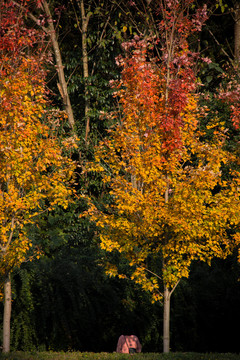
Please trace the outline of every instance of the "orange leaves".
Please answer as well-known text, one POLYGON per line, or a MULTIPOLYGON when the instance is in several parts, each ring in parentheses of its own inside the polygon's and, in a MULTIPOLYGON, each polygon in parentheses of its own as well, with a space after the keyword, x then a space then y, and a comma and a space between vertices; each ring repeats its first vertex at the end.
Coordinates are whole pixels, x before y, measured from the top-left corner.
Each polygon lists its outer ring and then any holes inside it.
MULTIPOLYGON (((154 294, 154 299, 159 299, 159 277, 169 289, 173 289, 182 276, 188 277, 191 262, 196 259, 210 262, 214 256, 223 257, 230 253, 233 244, 228 238, 226 230, 232 214, 231 205, 236 210, 238 199, 234 202, 230 200, 236 188, 236 183, 232 184, 232 190, 221 178, 221 165, 231 160, 224 148, 225 135, 217 118, 212 120, 216 131, 210 144, 199 140, 202 135, 197 128, 203 113, 198 107, 198 97, 190 86, 185 88, 184 101, 177 93, 173 96, 181 103, 177 108, 179 112, 175 114, 176 106, 169 93, 167 102, 166 97, 167 88, 164 84, 165 78, 161 66, 157 67, 155 60, 147 59, 147 45, 143 40, 137 43, 135 38, 133 53, 126 58, 119 59, 123 67, 121 81, 117 84, 115 96, 118 96, 121 106, 121 119, 109 132, 109 137, 100 143, 95 152, 95 163, 90 166, 90 170, 101 172, 104 181, 109 187, 111 202, 103 211, 92 205, 88 213, 99 229, 102 248, 110 252, 117 251, 128 260, 132 270, 132 279, 154 294), (149 276, 153 271, 147 264, 151 264, 150 258, 163 265, 154 272, 155 276, 149 276), (217 186, 221 189, 216 194, 215 190, 217 186)), ((107 268, 112 274, 116 274, 116 269, 107 268)), ((234 220, 239 219, 239 213, 234 220)))
MULTIPOLYGON (((200 109, 196 92, 196 79, 193 70, 194 55, 188 49, 187 36, 193 31, 199 31, 206 16, 206 8, 200 10, 190 22, 181 3, 168 1, 160 28, 162 37, 156 40, 135 38, 130 42, 123 44, 125 56, 120 56, 117 60, 122 69, 121 81, 113 82, 115 89, 114 96, 118 98, 120 106, 119 112, 114 114, 115 125, 109 130, 109 137, 105 139, 96 147, 94 164, 88 164, 90 170, 101 173, 104 182, 109 190, 109 204, 99 208, 89 200, 91 205, 88 214, 96 224, 99 230, 102 248, 110 252, 116 251, 127 260, 132 268, 132 279, 153 293, 154 299, 159 299, 159 288, 163 282, 171 291, 183 276, 188 277, 191 262, 196 259, 209 262, 215 256, 226 257, 232 249, 234 242, 239 242, 238 236, 232 238, 227 235, 227 226, 239 226, 240 215, 239 204, 239 174, 231 174, 231 182, 223 181, 221 171, 223 165, 232 160, 224 147, 226 136, 222 125, 217 118, 213 118, 210 125, 214 129, 211 141, 204 141, 204 134, 199 131, 199 124, 207 109, 200 109), (161 41, 161 59, 154 59, 150 50, 161 41), (171 14, 170 7, 176 5, 171 14)), ((108 270, 113 275, 117 274, 116 268, 111 268, 108 263, 108 270)), ((191 4, 192 0, 185 0, 183 4, 191 4)))
MULTIPOLYGON (((74 164, 70 159, 63 155, 63 146, 57 138, 57 126, 52 125, 62 121, 62 114, 57 111, 49 111, 49 104, 47 100, 44 76, 43 57, 36 58, 25 53, 25 40, 20 37, 19 33, 14 34, 15 31, 25 32, 23 18, 19 18, 16 26, 12 28, 11 34, 5 29, 0 40, 0 61, 3 65, 0 70, 0 87, 1 91, 0 114, 0 235, 0 246, 1 256, 0 271, 10 271, 12 267, 20 265, 25 258, 31 246, 31 242, 25 230, 25 225, 33 221, 33 217, 44 211, 50 210, 56 205, 60 205, 66 208, 73 192, 70 186, 70 182, 74 171, 74 164), (16 53, 11 54, 6 46, 6 42, 11 40, 13 35, 20 40, 13 44, 19 46, 19 56, 15 60, 16 53), (21 24, 22 28, 18 28, 21 24)), ((12 16, 17 15, 14 9, 3 8, 5 4, 1 4, 2 10, 12 16)), ((33 45, 35 41, 30 33, 29 45, 33 45)))

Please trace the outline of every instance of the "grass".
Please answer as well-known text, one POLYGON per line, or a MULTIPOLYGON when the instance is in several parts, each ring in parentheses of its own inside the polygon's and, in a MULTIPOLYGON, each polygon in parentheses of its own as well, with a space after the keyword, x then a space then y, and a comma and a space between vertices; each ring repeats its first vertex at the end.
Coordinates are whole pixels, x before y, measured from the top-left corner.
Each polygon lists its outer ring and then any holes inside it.
POLYGON ((106 353, 72 352, 14 352, 7 354, 0 354, 0 359, 3 360, 240 360, 240 355, 236 354, 226 353, 228 354, 208 353, 204 354, 198 353, 172 353, 166 354, 160 353, 145 353, 129 355, 128 354, 106 353))

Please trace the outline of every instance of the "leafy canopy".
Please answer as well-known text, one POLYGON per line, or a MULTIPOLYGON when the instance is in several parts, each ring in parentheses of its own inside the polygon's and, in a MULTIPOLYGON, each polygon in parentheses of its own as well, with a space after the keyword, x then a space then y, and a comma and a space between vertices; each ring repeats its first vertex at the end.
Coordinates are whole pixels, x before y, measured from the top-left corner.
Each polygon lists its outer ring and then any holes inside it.
MULTIPOLYGON (((191 22, 182 12, 176 17, 176 11, 180 11, 179 2, 166 2, 169 11, 164 10, 165 16, 159 27, 163 34, 161 40, 143 39, 136 37, 130 42, 123 44, 125 55, 116 59, 122 68, 121 79, 113 84, 121 109, 114 117, 116 122, 109 131, 109 137, 103 140, 96 149, 94 163, 89 166, 90 170, 101 173, 104 181, 110 189, 111 203, 102 209, 91 199, 88 213, 99 229, 102 248, 110 252, 117 251, 128 260, 132 270, 131 279, 142 285, 144 289, 152 292, 155 300, 161 298, 160 284, 163 282, 168 289, 173 289, 181 278, 188 276, 190 263, 196 259, 210 262, 214 256, 223 257, 230 253, 233 244, 226 231, 229 222, 237 222, 239 217, 237 184, 239 180, 238 174, 232 175, 232 183, 227 183, 221 179, 221 165, 230 161, 230 156, 224 149, 225 135, 223 125, 215 117, 209 125, 213 130, 213 136, 210 142, 203 141, 203 134, 199 130, 199 124, 206 110, 198 108, 197 82, 193 69, 194 54, 189 51, 187 37, 191 31, 200 29, 205 16, 204 8, 191 22), (163 42, 161 58, 154 58, 151 51, 158 42, 163 42), (151 267, 151 259, 161 257, 161 267, 151 267)), ((108 272, 112 275, 118 275, 117 268, 109 263, 108 272)))
POLYGON ((63 148, 57 137, 57 125, 66 116, 56 111, 51 111, 47 98, 47 92, 45 83, 44 56, 42 49, 42 34, 26 27, 24 23, 24 14, 11 3, 7 4, 2 1, 0 10, 2 15, 1 21, 0 60, 1 65, 0 72, 0 169, 0 251, 1 257, 0 268, 2 275, 23 262, 31 245, 31 243, 24 228, 28 223, 33 221, 34 217, 44 211, 51 210, 56 205, 61 205, 66 208, 72 191, 68 183, 74 172, 74 163, 63 154, 63 148))

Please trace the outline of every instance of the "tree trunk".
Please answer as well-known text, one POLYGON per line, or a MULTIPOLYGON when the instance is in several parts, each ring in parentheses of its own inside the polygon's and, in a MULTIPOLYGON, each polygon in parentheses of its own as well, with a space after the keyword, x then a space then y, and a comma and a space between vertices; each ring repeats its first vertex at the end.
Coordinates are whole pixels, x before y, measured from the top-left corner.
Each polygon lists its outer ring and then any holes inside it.
MULTIPOLYGON (((62 63, 62 59, 60 50, 54 26, 52 17, 47 0, 43 0, 41 8, 44 9, 46 15, 48 19, 48 27, 39 24, 39 19, 30 12, 28 11, 28 15, 37 25, 41 27, 44 32, 49 36, 51 41, 55 57, 58 76, 59 82, 57 85, 64 104, 65 110, 68 116, 68 120, 71 127, 74 133, 74 126, 75 124, 73 112, 67 88, 67 83, 65 79, 64 68, 62 63)), ((16 1, 12 0, 13 3, 20 8, 25 9, 24 6, 16 1)))
POLYGON ((89 114, 90 104, 88 86, 89 71, 88 67, 88 63, 87 42, 87 32, 90 15, 89 16, 90 13, 86 15, 84 3, 84 0, 81 0, 81 2, 78 1, 78 5, 81 11, 82 31, 82 50, 83 72, 84 84, 85 106, 85 117, 86 121, 85 138, 85 142, 87 146, 88 144, 88 135, 90 131, 90 121, 89 114))
MULTIPOLYGON (((163 324, 163 351, 164 353, 168 353, 170 349, 170 301, 171 293, 165 283, 164 285, 164 305, 163 324)), ((165 203, 168 203, 169 197, 169 182, 168 175, 166 175, 166 182, 165 199, 165 203)), ((165 265, 163 262, 163 269, 165 265)))
POLYGON ((48 33, 51 39, 56 61, 57 72, 58 72, 59 83, 58 85, 59 91, 62 97, 66 112, 68 116, 69 123, 72 129, 73 130, 74 130, 74 126, 75 124, 73 112, 68 92, 67 85, 65 78, 64 69, 62 62, 61 52, 60 51, 58 42, 55 29, 53 24, 53 20, 51 14, 48 4, 46 0, 44 0, 42 4, 43 4, 44 10, 48 18, 48 33))
POLYGON ((234 55, 236 63, 238 63, 239 65, 240 59, 240 4, 236 4, 234 17, 235 19, 234 36, 234 55))
POLYGON ((168 286, 164 285, 164 306, 163 325, 163 351, 164 353, 168 353, 170 350, 170 301, 171 293, 167 287, 168 286))
POLYGON ((8 273, 4 285, 4 305, 3 324, 3 352, 5 353, 10 352, 10 330, 11 310, 11 284, 10 273, 8 273))

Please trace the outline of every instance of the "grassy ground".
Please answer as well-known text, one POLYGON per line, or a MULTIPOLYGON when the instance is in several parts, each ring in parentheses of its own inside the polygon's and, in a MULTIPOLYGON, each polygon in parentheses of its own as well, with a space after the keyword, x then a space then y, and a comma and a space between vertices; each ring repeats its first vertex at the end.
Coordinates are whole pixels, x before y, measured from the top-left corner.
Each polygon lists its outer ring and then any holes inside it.
POLYGON ((69 352, 65 353, 61 352, 57 353, 53 352, 25 353, 27 352, 15 352, 8 354, 0 354, 0 359, 3 360, 240 360, 240 354, 215 354, 185 353, 174 353, 164 354, 150 353, 132 354, 134 355, 111 353, 91 353, 69 352))

